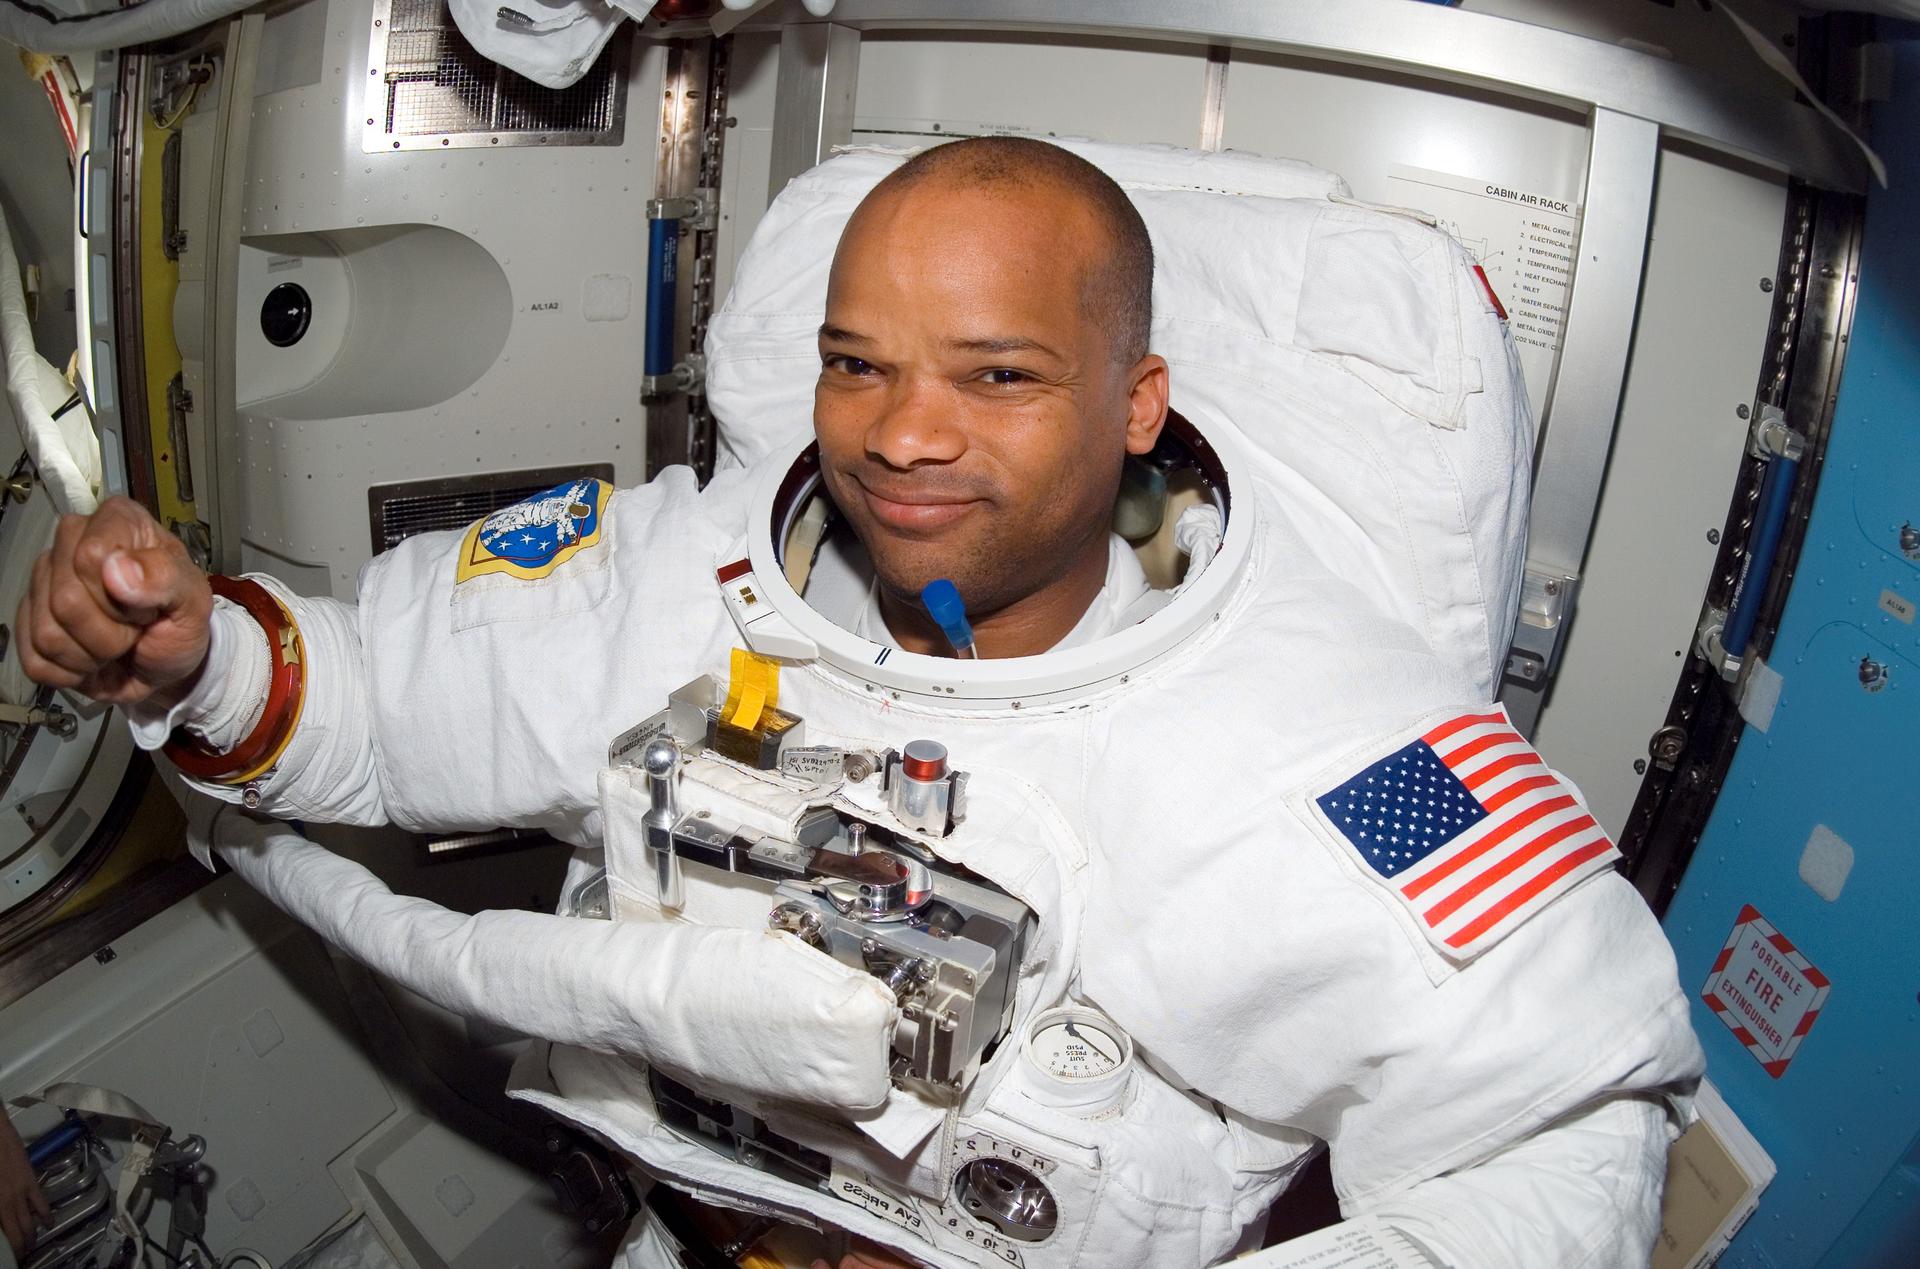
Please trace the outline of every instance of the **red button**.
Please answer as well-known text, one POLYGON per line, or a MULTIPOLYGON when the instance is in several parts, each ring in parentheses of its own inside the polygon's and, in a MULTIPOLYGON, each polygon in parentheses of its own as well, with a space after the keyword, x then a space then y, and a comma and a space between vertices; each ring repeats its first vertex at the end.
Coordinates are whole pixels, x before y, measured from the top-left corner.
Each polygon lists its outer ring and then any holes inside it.
POLYGON ((936 781, 946 776, 948 751, 943 744, 930 740, 916 740, 908 743, 903 752, 902 771, 907 777, 926 782, 936 781))

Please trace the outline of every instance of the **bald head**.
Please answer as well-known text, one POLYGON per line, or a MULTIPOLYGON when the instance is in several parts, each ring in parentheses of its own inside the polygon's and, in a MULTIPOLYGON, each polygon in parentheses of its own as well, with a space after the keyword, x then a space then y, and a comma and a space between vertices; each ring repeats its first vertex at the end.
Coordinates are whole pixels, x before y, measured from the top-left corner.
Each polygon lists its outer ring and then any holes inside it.
POLYGON ((1128 366, 1147 354, 1150 337, 1153 254, 1149 234, 1141 217, 1119 185, 1097 167, 1058 145, 1019 137, 981 137, 943 144, 919 153, 884 178, 867 197, 862 207, 883 202, 891 195, 942 189, 1052 201, 1057 199, 1089 220, 1100 240, 1083 254, 1082 305, 1108 331, 1115 363, 1128 366))
MULTIPOLYGON (((822 368, 815 395, 814 423, 825 487, 872 560, 888 625, 896 634, 928 619, 917 598, 928 581, 943 577, 960 589, 984 656, 1021 656, 1050 647, 1077 622, 1105 581, 1115 495, 1126 455, 1150 453, 1166 415, 1167 363, 1148 351, 1152 250, 1140 218, 1119 189, 1095 168, 1057 146, 999 137, 943 145, 901 166, 867 196, 846 226, 833 261, 819 341, 822 368)), ((926 647, 946 647, 936 627, 925 626, 926 647)))

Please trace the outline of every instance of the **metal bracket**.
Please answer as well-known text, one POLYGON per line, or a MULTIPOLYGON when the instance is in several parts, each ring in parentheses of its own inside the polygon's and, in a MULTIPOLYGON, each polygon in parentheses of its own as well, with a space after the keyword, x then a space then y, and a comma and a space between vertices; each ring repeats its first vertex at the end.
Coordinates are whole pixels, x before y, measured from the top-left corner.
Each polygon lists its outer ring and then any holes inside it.
POLYGON ((718 192, 710 188, 696 189, 690 196, 652 199, 646 203, 647 220, 678 220, 683 222, 683 228, 697 232, 712 231, 717 225, 718 192))
POLYGON ((1784 410, 1772 404, 1762 404, 1750 429, 1746 453, 1755 458, 1783 457, 1796 462, 1801 460, 1806 451, 1807 439, 1789 426, 1784 410))
POLYGON ((1721 642, 1729 612, 1723 608, 1709 606, 1704 609, 1696 628, 1694 651, 1702 659, 1708 662, 1723 679, 1730 682, 1737 678, 1742 666, 1742 658, 1728 654, 1721 642))
POLYGON ((678 363, 667 374, 642 376, 642 398, 655 398, 680 394, 700 393, 704 387, 704 354, 693 353, 678 363))
POLYGON ((1574 608, 1580 579, 1567 575, 1545 573, 1529 568, 1523 577, 1519 619, 1505 669, 1504 678, 1535 690, 1544 690, 1547 681, 1557 670, 1566 630, 1574 608))

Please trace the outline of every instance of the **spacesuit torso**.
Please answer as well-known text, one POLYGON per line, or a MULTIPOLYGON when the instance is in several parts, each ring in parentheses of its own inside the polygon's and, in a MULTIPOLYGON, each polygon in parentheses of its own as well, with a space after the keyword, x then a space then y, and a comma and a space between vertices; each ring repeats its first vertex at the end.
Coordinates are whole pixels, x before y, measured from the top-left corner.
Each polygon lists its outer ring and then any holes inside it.
MULTIPOLYGON (((1021 665, 914 657, 848 636, 841 659, 928 663, 916 692, 814 657, 778 673, 778 710, 805 720, 805 749, 879 756, 931 738, 965 771, 964 818, 945 833, 903 824, 880 789, 888 772, 741 762, 706 749, 684 755, 676 810, 780 839, 808 809, 827 807, 932 850, 935 894, 954 865, 1031 912, 1004 1026, 964 1078, 937 1085, 902 1078, 881 1111, 853 1118, 793 1105, 746 1105, 723 1089, 692 1089, 630 1060, 556 1046, 532 1097, 622 1146, 652 1171, 713 1200, 846 1226, 937 1263, 974 1263, 983 1255, 1036 1266, 1203 1263, 1227 1254, 1318 1140, 1333 1141, 1336 1183, 1350 1210, 1482 1158, 1609 1092, 1684 1085, 1697 1059, 1665 943, 1633 891, 1600 862, 1468 955, 1447 956, 1316 812, 1317 800, 1445 719, 1487 709, 1475 682, 1318 560, 1280 499, 1249 489, 1233 505, 1223 546, 1197 582, 1137 629, 1179 628, 1153 655, 1113 658, 1114 636, 1073 653, 1093 668, 1054 693, 961 681, 1021 665), (1035 1021, 1078 1004, 1101 1052, 1131 1046, 1124 1074, 1080 1098, 1085 1069, 1054 1081, 1033 1046, 1035 1021), (1009 1196, 1006 1210, 980 1212, 981 1187, 1009 1196)), ((593 502, 569 557, 538 578, 474 567, 476 535, 423 535, 375 562, 363 579, 358 623, 380 650, 364 659, 383 816, 415 829, 504 824, 547 828, 584 846, 602 845, 613 918, 766 925, 776 897, 740 876, 684 860, 684 892, 665 908, 645 833, 649 789, 631 729, 702 675, 723 691, 733 650, 757 633, 737 620, 739 587, 784 594, 786 614, 822 629, 768 566, 770 497, 785 460, 721 476, 699 493, 681 473, 593 502)), ((339 819, 351 806, 286 807, 339 819)))

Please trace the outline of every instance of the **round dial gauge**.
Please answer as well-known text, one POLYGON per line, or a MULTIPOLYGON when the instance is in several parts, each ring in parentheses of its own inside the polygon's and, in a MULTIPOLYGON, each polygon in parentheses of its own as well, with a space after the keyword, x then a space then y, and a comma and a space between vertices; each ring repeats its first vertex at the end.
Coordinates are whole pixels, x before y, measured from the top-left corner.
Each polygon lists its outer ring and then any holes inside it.
POLYGON ((1027 1031, 1026 1050, 1029 1090, 1051 1104, 1090 1113, 1113 1103, 1124 1092, 1133 1057, 1131 1041, 1110 1018, 1091 1008, 1070 1006, 1047 1011, 1034 1018, 1027 1031))
POLYGON ((1059 1079, 1076 1081, 1103 1076, 1119 1068, 1126 1059, 1126 1042, 1086 1018, 1065 1016, 1038 1028, 1031 1034, 1030 1053, 1043 1072, 1059 1079))

